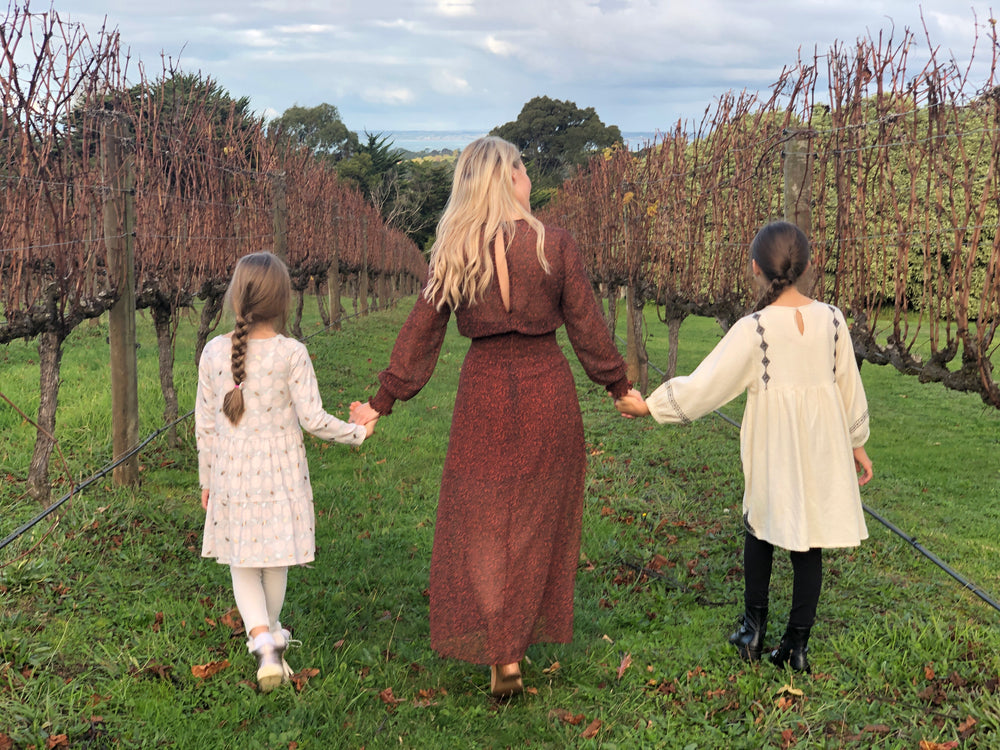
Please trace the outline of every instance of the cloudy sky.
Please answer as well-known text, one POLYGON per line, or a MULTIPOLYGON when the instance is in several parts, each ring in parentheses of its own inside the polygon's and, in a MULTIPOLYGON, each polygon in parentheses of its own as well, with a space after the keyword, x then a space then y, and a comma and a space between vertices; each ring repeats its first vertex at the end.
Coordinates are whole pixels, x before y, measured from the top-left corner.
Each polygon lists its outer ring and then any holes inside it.
MULTIPOLYGON (((515 118, 525 102, 537 95, 572 100, 582 107, 593 106, 606 124, 616 124, 625 132, 667 130, 679 120, 696 122, 724 91, 766 90, 784 66, 828 50, 834 42, 851 43, 865 35, 902 37, 904 28, 916 32, 917 54, 926 54, 925 24, 930 40, 944 54, 968 61, 978 32, 978 76, 985 77, 991 55, 989 3, 980 0, 821 0, 53 0, 53 6, 62 18, 80 22, 94 37, 103 24, 117 28, 134 61, 141 60, 149 78, 160 75, 163 55, 187 71, 209 75, 236 96, 250 96, 255 111, 273 117, 292 105, 334 104, 350 130, 380 132, 426 129, 484 131, 515 118)), ((46 11, 49 5, 35 0, 32 11, 46 11)))

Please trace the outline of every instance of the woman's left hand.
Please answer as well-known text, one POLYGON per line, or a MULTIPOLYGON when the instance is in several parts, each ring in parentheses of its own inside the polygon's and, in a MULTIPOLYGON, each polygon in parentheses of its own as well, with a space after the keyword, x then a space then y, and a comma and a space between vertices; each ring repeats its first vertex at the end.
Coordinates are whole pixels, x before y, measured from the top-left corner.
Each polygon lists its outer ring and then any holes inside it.
POLYGON ((207 511, 210 493, 209 488, 203 488, 201 492, 201 503, 203 510, 207 511))
POLYGON ((649 416, 650 412, 640 392, 636 389, 632 387, 627 394, 614 401, 615 406, 622 415, 628 418, 649 416))

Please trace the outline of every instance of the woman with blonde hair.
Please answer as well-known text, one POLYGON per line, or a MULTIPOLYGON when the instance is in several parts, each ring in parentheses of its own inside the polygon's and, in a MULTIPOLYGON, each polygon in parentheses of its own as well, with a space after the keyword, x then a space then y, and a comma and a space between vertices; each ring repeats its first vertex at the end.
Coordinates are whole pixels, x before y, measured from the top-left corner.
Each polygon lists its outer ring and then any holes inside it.
POLYGON ((449 202, 439 223, 426 285, 395 342, 388 368, 379 374, 380 388, 368 404, 352 404, 352 420, 363 425, 391 412, 395 402, 409 400, 427 383, 434 369, 450 315, 454 313, 460 333, 472 341, 461 372, 441 486, 430 572, 431 645, 440 655, 492 666, 491 692, 499 699, 523 691, 520 663, 530 643, 567 642, 572 638, 573 590, 579 553, 586 458, 582 421, 571 371, 554 332, 564 324, 570 341, 588 376, 618 398, 630 391, 625 366, 610 337, 574 241, 565 231, 540 223, 530 212, 531 182, 516 147, 497 137, 485 137, 471 143, 458 158, 449 202))

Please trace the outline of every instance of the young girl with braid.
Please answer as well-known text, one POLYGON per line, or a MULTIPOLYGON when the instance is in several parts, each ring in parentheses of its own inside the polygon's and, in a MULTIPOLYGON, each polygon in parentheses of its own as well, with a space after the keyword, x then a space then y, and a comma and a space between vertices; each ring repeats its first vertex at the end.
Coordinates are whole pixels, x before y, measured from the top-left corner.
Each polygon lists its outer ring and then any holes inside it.
POLYGON ((248 650, 258 658, 257 682, 261 691, 269 691, 292 675, 283 655, 291 634, 278 622, 286 590, 288 566, 312 562, 315 550, 312 494, 301 429, 327 440, 360 446, 372 428, 344 422, 324 411, 312 363, 304 344, 282 335, 291 293, 289 274, 283 262, 269 252, 246 255, 237 263, 225 301, 235 316, 235 331, 209 341, 200 360, 195 414, 202 505, 206 512, 202 554, 230 567, 235 600, 249 636, 248 650))
POLYGON ((810 249, 806 235, 792 223, 776 222, 763 226, 751 244, 751 270, 764 292, 754 312, 738 321, 690 376, 673 378, 657 388, 645 402, 631 394, 615 402, 626 417, 651 415, 660 423, 689 423, 746 391, 747 399, 741 429, 741 455, 745 480, 743 504, 745 607, 740 627, 728 638, 745 660, 760 660, 765 644, 773 548, 789 549, 794 573, 791 610, 783 637, 770 655, 772 663, 808 673, 807 644, 816 613, 822 579, 822 547, 856 547, 867 535, 859 489, 872 478, 872 465, 863 446, 870 434, 867 403, 846 322, 841 310, 803 295, 795 286, 809 265, 810 249))

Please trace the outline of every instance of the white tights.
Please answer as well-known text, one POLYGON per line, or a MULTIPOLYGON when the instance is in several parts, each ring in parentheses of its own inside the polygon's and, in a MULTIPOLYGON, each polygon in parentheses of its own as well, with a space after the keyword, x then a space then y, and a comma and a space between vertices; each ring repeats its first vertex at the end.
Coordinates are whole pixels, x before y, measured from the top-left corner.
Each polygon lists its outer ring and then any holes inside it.
POLYGON ((274 632, 279 629, 279 619, 286 591, 288 567, 249 568, 230 566, 235 600, 247 633, 259 626, 266 626, 269 631, 274 632))

